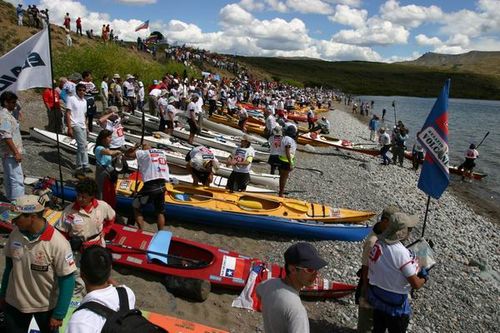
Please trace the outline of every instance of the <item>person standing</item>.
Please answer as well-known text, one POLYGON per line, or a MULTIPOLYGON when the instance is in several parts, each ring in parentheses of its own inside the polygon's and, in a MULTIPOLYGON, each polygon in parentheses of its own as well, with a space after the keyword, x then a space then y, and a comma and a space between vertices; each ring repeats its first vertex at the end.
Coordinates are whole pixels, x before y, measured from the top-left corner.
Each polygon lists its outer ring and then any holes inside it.
POLYGON ((144 83, 142 82, 137 74, 134 74, 136 86, 137 98, 137 107, 139 111, 143 112, 144 110, 145 94, 145 90, 144 83))
POLYGON ((24 150, 18 121, 13 115, 18 99, 17 95, 9 91, 5 91, 0 96, 0 155, 2 159, 3 171, 3 177, 5 194, 8 200, 12 201, 25 194, 24 181, 24 176, 21 164, 23 158, 24 150))
POLYGON ((112 132, 111 143, 110 141, 109 148, 112 150, 122 150, 125 144, 124 128, 121 122, 121 118, 119 114, 118 108, 116 106, 112 106, 105 109, 103 116, 98 120, 102 128, 108 130, 112 132))
POLYGON ((370 141, 374 142, 375 140, 376 134, 379 124, 379 118, 378 116, 374 114, 371 119, 368 127, 370 131, 370 141))
POLYGON ((257 286, 256 290, 257 296, 261 299, 264 328, 264 333, 310 333, 308 314, 301 301, 299 294, 300 290, 306 286, 311 286, 316 280, 319 270, 327 265, 327 262, 321 257, 316 249, 309 243, 302 242, 294 244, 287 249, 284 254, 286 276, 283 278, 276 278, 265 281, 257 286))
POLYGON ((273 128, 272 133, 268 140, 270 148, 270 155, 267 163, 271 166, 270 173, 274 175, 276 168, 279 168, 280 164, 280 160, 279 157, 281 152, 282 132, 282 127, 278 125, 273 128))
POLYGON ((217 109, 217 94, 215 88, 216 87, 212 84, 210 84, 207 94, 208 99, 209 103, 209 118, 217 109))
POLYGON ((382 121, 384 122, 385 121, 385 117, 387 110, 384 108, 382 111, 382 121))
POLYGON ((132 113, 133 114, 135 113, 136 105, 136 95, 134 81, 135 77, 130 74, 126 74, 126 79, 123 83, 123 94, 125 98, 125 100, 128 106, 128 112, 132 113))
POLYGON ((102 110, 106 110, 108 108, 109 96, 109 91, 108 80, 109 78, 107 74, 105 74, 102 79, 100 87, 100 95, 102 103, 102 110))
POLYGON ((68 136, 75 139, 77 144, 76 163, 76 170, 80 170, 86 173, 92 173, 92 171, 89 167, 87 148, 87 130, 85 120, 85 115, 87 111, 87 100, 84 98, 86 90, 85 85, 80 83, 76 85, 76 96, 68 96, 66 108, 66 123, 68 132, 68 136))
POLYGON ((218 170, 219 166, 219 162, 210 149, 204 146, 200 145, 193 148, 188 152, 185 159, 187 163, 186 167, 191 174, 193 181, 193 186, 197 186, 200 182, 204 186, 210 186, 213 180, 214 173, 218 170))
POLYGON ((71 18, 69 14, 70 13, 66 13, 65 17, 64 18, 64 22, 63 24, 65 28, 69 31, 71 30, 70 27, 71 18))
POLYGON ((76 33, 81 35, 80 36, 84 35, 82 33, 82 24, 81 19, 79 16, 76 21, 76 33))
POLYGON ((245 191, 247 186, 250 181, 250 172, 252 164, 253 159, 255 156, 255 152, 250 142, 249 138, 246 134, 242 136, 239 145, 228 158, 226 164, 233 167, 233 170, 230 175, 227 183, 226 188, 232 192, 241 191, 245 191))
POLYGON ((389 223, 389 220, 395 212, 399 212, 399 208, 396 206, 388 206, 381 212, 380 221, 375 224, 372 230, 363 243, 363 248, 361 260, 362 264, 360 271, 358 275, 360 278, 356 292, 356 304, 358 304, 358 315, 357 332, 362 333, 367 333, 372 332, 373 324, 373 310, 368 301, 367 293, 368 285, 369 255, 380 234, 385 231, 389 223))
MULTIPOLYGON (((75 187, 76 195, 75 203, 69 205, 65 208, 61 217, 56 224, 56 228, 64 234, 69 239, 74 258, 77 268, 80 268, 80 260, 82 251, 93 245, 97 245, 105 247, 105 241, 104 237, 114 223, 115 219, 115 212, 110 205, 103 201, 96 199, 97 191, 97 184, 94 179, 88 178, 84 178, 77 183, 75 187)), ((79 270, 75 271, 76 284, 74 294, 81 297, 85 294, 84 283, 80 276, 79 270)))
POLYGON ((96 88, 95 84, 91 81, 93 80, 91 71, 84 71, 82 74, 82 79, 79 83, 84 85, 86 89, 85 96, 87 103, 86 120, 87 118, 87 128, 91 133, 93 129, 93 119, 97 112, 97 107, 95 101, 95 96, 99 93, 96 88))
POLYGON ((120 150, 114 150, 110 149, 113 137, 113 132, 104 128, 100 132, 96 140, 95 148, 94 150, 96 162, 96 169, 95 178, 97 185, 97 199, 102 200, 109 204, 114 210, 116 206, 116 187, 117 175, 113 165, 113 158, 119 158, 122 153, 120 150))
POLYGON ((27 333, 31 321, 34 317, 42 333, 50 333, 58 330, 61 326, 68 309, 72 295, 75 282, 74 274, 76 267, 72 252, 68 241, 43 218, 44 207, 40 202, 40 197, 33 195, 25 195, 18 198, 10 213, 14 216, 12 223, 17 226, 10 234, 4 249, 6 257, 6 263, 0 290, 0 305, 4 313, 4 320, 6 332, 13 333, 27 333))
POLYGON ((403 127, 399 128, 397 132, 396 130, 394 134, 393 160, 394 164, 398 163, 402 168, 404 162, 406 146, 406 142, 408 139, 408 130, 407 128, 403 126, 403 127))
POLYGON ((465 176, 471 177, 474 167, 476 166, 475 161, 479 156, 479 154, 476 148, 475 144, 471 144, 465 154, 465 160, 458 168, 458 170, 462 171, 463 169, 462 180, 465 180, 465 176))
POLYGON ((368 300, 373 309, 373 333, 384 333, 387 329, 392 333, 406 332, 409 322, 411 310, 408 295, 411 289, 420 289, 428 279, 428 273, 426 269, 421 269, 412 253, 400 241, 407 239, 410 231, 418 222, 418 217, 396 212, 390 218, 386 230, 382 233, 370 252, 369 258, 368 287, 368 300))
POLYGON ((188 121, 190 134, 188 139, 188 143, 192 145, 194 140, 195 135, 197 134, 199 129, 198 116, 198 108, 196 104, 197 103, 199 99, 198 95, 194 94, 191 99, 191 101, 188 105, 187 107, 188 117, 188 121))
POLYGON ((50 131, 57 133, 62 133, 62 116, 60 100, 60 95, 58 91, 54 88, 46 88, 42 95, 43 101, 46 107, 48 120, 48 124, 47 129, 50 131))
POLYGON ((24 9, 21 7, 23 6, 22 4, 18 4, 18 7, 16 9, 16 13, 18 21, 18 26, 23 26, 24 9))
POLYGON ((279 196, 284 198, 284 190, 290 173, 294 168, 296 163, 295 154, 297 146, 294 138, 296 137, 297 132, 295 126, 290 126, 285 129, 285 135, 282 139, 281 143, 279 161, 280 159, 279 172, 280 176, 279 183, 279 196))
POLYGON ((241 131, 245 133, 247 132, 246 124, 248 120, 248 113, 244 107, 240 106, 238 113, 238 126, 241 131))
POLYGON ((387 156, 387 152, 388 152, 391 146, 391 139, 390 135, 385 131, 387 130, 383 127, 379 129, 379 145, 381 146, 380 153, 382 157, 383 162, 381 163, 384 165, 388 165, 391 163, 391 159, 387 156))
POLYGON ((166 184, 169 180, 169 170, 167 162, 167 156, 164 150, 151 148, 150 144, 143 144, 140 150, 136 147, 129 149, 126 153, 126 157, 130 159, 137 159, 138 168, 144 183, 142 188, 132 203, 134 209, 135 221, 140 229, 144 229, 144 220, 141 209, 149 203, 153 204, 155 214, 157 218, 157 226, 158 230, 162 230, 165 226, 165 198, 166 184))
POLYGON ((312 107, 310 107, 307 113, 307 115, 308 129, 310 130, 314 127, 315 121, 314 108, 312 107))
POLYGON ((264 111, 265 123, 264 137, 268 138, 272 135, 273 131, 273 129, 277 126, 276 119, 272 112, 272 109, 268 108, 267 107, 264 111))

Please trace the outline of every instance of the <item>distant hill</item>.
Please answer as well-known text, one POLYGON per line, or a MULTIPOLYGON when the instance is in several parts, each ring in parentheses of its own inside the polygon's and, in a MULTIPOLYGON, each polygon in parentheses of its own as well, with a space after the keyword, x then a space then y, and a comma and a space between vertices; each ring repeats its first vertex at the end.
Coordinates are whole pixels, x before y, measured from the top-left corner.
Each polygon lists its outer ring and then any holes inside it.
POLYGON ((437 68, 404 64, 395 64, 355 61, 330 62, 319 60, 304 60, 281 58, 257 57, 237 57, 238 61, 245 63, 250 69, 258 70, 262 73, 267 73, 269 78, 309 86, 322 86, 326 88, 337 88, 349 93, 359 95, 383 95, 387 96, 396 95, 405 96, 436 97, 447 77, 452 79, 451 96, 457 98, 488 99, 495 99, 500 100, 500 78, 468 72, 460 72, 437 68))
POLYGON ((431 67, 457 72, 470 72, 479 74, 492 75, 500 77, 500 51, 493 51, 489 52, 483 51, 473 51, 466 53, 453 55, 433 53, 431 52, 426 53, 416 60, 404 62, 398 64, 431 67))

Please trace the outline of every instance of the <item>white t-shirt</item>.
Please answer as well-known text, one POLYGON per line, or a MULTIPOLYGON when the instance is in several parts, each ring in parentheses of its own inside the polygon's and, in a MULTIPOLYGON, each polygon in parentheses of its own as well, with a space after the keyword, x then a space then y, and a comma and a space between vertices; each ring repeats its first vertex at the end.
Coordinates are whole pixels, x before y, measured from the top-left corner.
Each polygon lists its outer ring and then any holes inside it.
POLYGON ((400 294, 408 294, 411 290, 411 286, 407 280, 408 277, 417 274, 418 268, 418 263, 408 249, 403 246, 400 242, 393 244, 388 244, 382 241, 377 241, 370 251, 369 260, 369 270, 368 277, 371 284, 388 291, 400 294))
MULTIPOLYGON (((106 319, 88 309, 83 309, 74 313, 71 317, 65 332, 68 333, 100 333, 106 321, 106 319)), ((103 289, 94 290, 86 295, 82 300, 81 304, 92 301, 97 302, 110 308, 115 311, 119 310, 119 298, 118 293, 115 287, 111 285, 103 289)), ((126 289, 129 302, 129 308, 134 309, 136 298, 134 292, 126 286, 122 286, 126 289)))
POLYGON ((162 179, 169 180, 169 170, 167 162, 167 156, 164 150, 158 149, 151 149, 147 150, 140 150, 136 151, 136 155, 140 172, 141 172, 144 183, 145 182, 157 179, 162 179))
POLYGON ((168 119, 166 115, 167 108, 168 104, 168 100, 164 97, 160 97, 158 100, 158 105, 160 112, 160 116, 165 120, 167 120, 168 119))
MULTIPOLYGON (((253 147, 244 148, 238 147, 234 150, 234 151, 232 155, 235 160, 236 158, 236 161, 241 162, 247 160, 251 162, 255 156, 255 152, 253 148, 253 147)), ((251 167, 252 162, 247 165, 234 165, 233 168, 234 171, 242 173, 249 173, 251 168, 251 167)))
POLYGON ((379 144, 383 146, 392 144, 391 143, 391 139, 389 134, 384 132, 384 133, 379 136, 379 144))
POLYGON ((108 90, 108 85, 106 81, 102 81, 101 84, 101 93, 107 98, 108 98, 109 88, 108 90))
POLYGON ((269 133, 276 127, 276 119, 273 115, 269 115, 266 119, 265 124, 265 126, 269 133))
POLYGON ((190 158, 190 165, 195 169, 203 172, 207 171, 204 166, 204 162, 206 161, 213 160, 217 160, 215 157, 213 152, 208 148, 204 146, 196 146, 189 152, 190 158))
POLYGON ((472 159, 476 159, 479 155, 478 151, 475 149, 468 149, 465 155, 466 158, 472 159))
POLYGON ((302 303, 298 293, 294 288, 288 285, 278 278, 268 280, 258 285, 256 291, 262 302, 262 314, 264 322, 264 331, 267 333, 309 333, 309 321, 307 313, 302 303))
POLYGON ((83 98, 81 99, 77 96, 69 96, 66 104, 66 108, 71 110, 70 119, 71 127, 76 127, 86 128, 86 122, 85 115, 87 111, 87 101, 83 98))
POLYGON ((121 118, 117 118, 116 120, 112 121, 108 119, 107 120, 106 122, 105 129, 112 131, 112 137, 110 145, 110 148, 118 148, 122 147, 125 143, 124 128, 121 123, 121 118))
POLYGON ((270 155, 277 155, 279 156, 281 152, 281 148, 282 136, 277 136, 271 135, 268 140, 270 147, 270 155))
POLYGON ((236 103, 237 101, 235 97, 229 97, 231 98, 227 99, 228 107, 230 109, 235 109, 236 107, 236 103))
POLYGON ((124 94, 125 96, 130 97, 135 97, 135 89, 134 84, 128 81, 124 81, 126 82, 123 82, 124 94))
POLYGON ((296 151, 297 145, 294 139, 288 136, 284 136, 282 139, 281 144, 281 149, 280 156, 286 157, 286 147, 289 146, 290 148, 290 153, 292 157, 294 156, 296 151))
POLYGON ((190 114, 190 112, 194 112, 196 114, 198 113, 198 109, 195 103, 194 102, 190 102, 187 107, 187 110, 190 114))

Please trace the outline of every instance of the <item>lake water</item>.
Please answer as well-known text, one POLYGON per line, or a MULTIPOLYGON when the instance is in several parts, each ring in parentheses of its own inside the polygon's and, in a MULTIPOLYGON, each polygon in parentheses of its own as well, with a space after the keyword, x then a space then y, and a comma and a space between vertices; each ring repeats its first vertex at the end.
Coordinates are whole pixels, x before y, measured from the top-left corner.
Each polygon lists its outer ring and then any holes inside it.
MULTIPOLYGON (((471 142, 478 145, 488 131, 491 132, 478 150, 480 155, 477 161, 475 171, 486 173, 488 176, 481 181, 476 181, 472 186, 482 190, 481 196, 485 195, 489 199, 500 198, 500 101, 457 99, 450 99, 448 112, 449 116, 449 133, 450 165, 460 165, 464 159, 464 154, 471 142)), ((387 111, 385 118, 386 126, 390 128, 394 125, 394 109, 391 102, 395 101, 396 116, 397 120, 401 120, 410 130, 410 143, 407 147, 411 148, 415 140, 416 132, 421 129, 437 98, 426 98, 391 96, 359 96, 360 101, 375 101, 373 112, 381 117, 384 107, 387 111)))

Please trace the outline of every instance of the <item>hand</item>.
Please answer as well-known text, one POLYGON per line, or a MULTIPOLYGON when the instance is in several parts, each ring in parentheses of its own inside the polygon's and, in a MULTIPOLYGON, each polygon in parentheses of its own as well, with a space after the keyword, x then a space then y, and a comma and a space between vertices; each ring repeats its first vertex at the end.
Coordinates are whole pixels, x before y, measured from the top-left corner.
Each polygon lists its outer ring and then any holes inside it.
POLYGON ((16 161, 16 162, 20 163, 22 160, 22 153, 21 155, 18 151, 14 156, 14 157, 16 161))
POLYGON ((63 322, 63 320, 55 319, 56 318, 51 318, 49 324, 50 331, 51 330, 56 330, 62 326, 63 322))
POLYGON ((417 277, 425 279, 426 283, 428 281, 429 277, 429 273, 427 269, 426 268, 422 268, 418 274, 417 273, 417 277))

